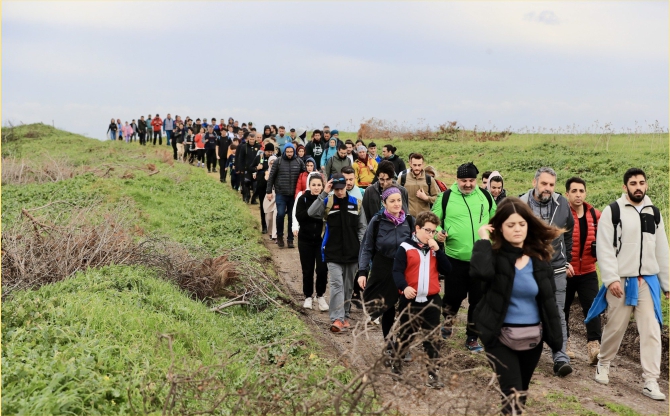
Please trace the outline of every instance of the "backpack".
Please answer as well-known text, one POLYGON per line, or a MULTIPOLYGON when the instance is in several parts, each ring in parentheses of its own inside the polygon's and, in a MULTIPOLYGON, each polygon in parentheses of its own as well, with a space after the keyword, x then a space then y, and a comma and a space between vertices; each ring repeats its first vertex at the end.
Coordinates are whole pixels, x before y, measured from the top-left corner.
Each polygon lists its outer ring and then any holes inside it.
MULTIPOLYGON (((406 182, 407 171, 401 172, 401 173, 399 177, 399 181, 400 185, 404 187, 406 182)), ((425 177, 426 183, 428 187, 428 194, 430 194, 431 188, 431 176, 425 174, 425 177)))
MULTIPOLYGON (((451 193, 451 189, 448 189, 443 193, 441 207, 442 205, 442 222, 441 226, 444 231, 444 224, 446 216, 446 210, 449 198, 451 193)), ((482 191, 488 201, 489 207, 489 213, 492 208, 493 202, 492 197, 488 191, 482 191)))
MULTIPOLYGON (((609 204, 612 214, 612 223, 614 227, 613 242, 612 244, 616 251, 617 257, 621 249, 617 247, 618 238, 617 227, 621 224, 620 213, 620 208, 618 203, 615 201, 609 204)), ((652 208, 654 220, 656 227, 658 227, 660 223, 661 217, 660 211, 657 207, 652 205, 651 208, 652 208)))
MULTIPOLYGON (((373 216, 373 220, 370 222, 373 222, 373 242, 376 241, 378 235, 380 220, 381 222, 382 210, 373 216), (377 217, 377 221, 373 221, 375 217, 377 217)), ((415 220, 413 216, 407 214, 406 219, 410 228, 410 233, 412 233, 414 229, 415 224, 415 220)), ((376 244, 373 244, 373 250, 371 259, 375 257, 376 251, 376 244)))

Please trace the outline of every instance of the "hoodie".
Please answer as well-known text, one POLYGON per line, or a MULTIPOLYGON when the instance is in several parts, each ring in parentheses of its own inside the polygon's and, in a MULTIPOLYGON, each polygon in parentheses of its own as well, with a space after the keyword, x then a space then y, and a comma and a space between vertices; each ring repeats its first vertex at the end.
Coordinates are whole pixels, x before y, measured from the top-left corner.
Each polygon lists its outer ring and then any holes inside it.
MULTIPOLYGON (((305 171, 300 174, 296 187, 295 194, 296 199, 299 193, 304 192, 308 187, 308 181, 309 177, 314 173, 318 173, 317 171, 309 172, 305 171)), ((309 162, 315 163, 314 159, 310 157, 307 157, 304 159, 305 165, 309 162)))
POLYGON ((277 159, 273 165, 269 174, 266 191, 267 194, 272 194, 273 187, 277 195, 283 195, 293 197, 295 196, 295 190, 300 174, 306 170, 304 163, 295 153, 289 158, 286 154, 286 149, 290 147, 295 150, 293 144, 287 143, 281 158, 277 159))
POLYGON ((335 140, 335 144, 330 144, 333 139, 329 139, 328 143, 328 147, 324 150, 321 159, 321 167, 326 166, 327 163, 329 159, 337 154, 337 140, 335 140))
MULTIPOLYGON (((496 177, 497 176, 501 178, 502 180, 502 176, 499 171, 494 171, 490 174, 489 179, 488 183, 487 181, 486 189, 492 196, 491 189, 491 185, 490 178, 496 177)), ((506 191, 504 188, 504 180, 502 182, 503 188, 501 192, 498 196, 499 197, 494 197, 497 206, 505 197, 506 199, 506 191)))

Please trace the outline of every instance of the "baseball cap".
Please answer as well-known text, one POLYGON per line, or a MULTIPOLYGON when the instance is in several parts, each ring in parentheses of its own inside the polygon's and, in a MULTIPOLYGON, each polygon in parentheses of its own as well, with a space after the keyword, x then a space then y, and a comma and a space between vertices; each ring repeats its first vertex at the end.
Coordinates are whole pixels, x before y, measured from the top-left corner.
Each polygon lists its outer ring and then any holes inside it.
POLYGON ((342 189, 346 188, 346 180, 344 176, 340 173, 336 173, 331 176, 331 180, 333 181, 333 189, 342 189))

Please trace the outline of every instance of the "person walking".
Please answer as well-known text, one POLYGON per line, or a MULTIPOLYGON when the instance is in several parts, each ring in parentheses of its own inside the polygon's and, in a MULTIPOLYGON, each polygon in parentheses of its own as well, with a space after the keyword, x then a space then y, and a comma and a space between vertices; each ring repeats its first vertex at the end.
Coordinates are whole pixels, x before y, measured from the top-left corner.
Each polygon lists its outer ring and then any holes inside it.
POLYGON ((392 163, 383 159, 379 164, 376 173, 377 181, 368 187, 362 198, 362 203, 366 218, 371 219, 377 213, 384 208, 382 200, 382 193, 392 185, 400 190, 402 199, 402 209, 405 213, 409 213, 409 204, 408 195, 406 189, 398 184, 394 179, 395 173, 394 168, 392 163))
MULTIPOLYGON (((267 231, 270 235, 270 239, 276 242, 277 240, 276 208, 276 196, 273 187, 272 194, 273 198, 263 198, 262 205, 265 216, 265 220, 267 231)), ((271 155, 268 159, 268 167, 265 173, 264 179, 266 184, 269 178, 270 171, 278 158, 274 155, 271 155)), ((232 183, 232 177, 231 179, 231 185, 232 183)))
MULTIPOLYGON (((258 153, 252 163, 256 166, 255 174, 256 176, 256 189, 258 193, 265 193, 267 186, 266 173, 268 172, 269 164, 269 158, 274 155, 274 146, 270 143, 265 145, 263 150, 258 153)), ((264 208, 265 205, 263 201, 265 198, 262 197, 259 205, 262 230, 262 234, 266 234, 268 230, 264 208)))
POLYGON ((401 373, 401 358, 408 352, 413 336, 420 336, 425 351, 429 358, 427 366, 428 374, 426 386, 437 389, 444 387, 444 383, 439 378, 437 364, 441 342, 434 330, 439 326, 441 305, 439 274, 448 274, 451 268, 449 261, 444 251, 433 238, 439 221, 433 212, 427 211, 419 213, 411 237, 404 241, 397 250, 393 263, 392 273, 396 288, 401 292, 399 299, 399 333, 397 351, 391 365, 392 372, 397 374, 401 373))
POLYGON ((260 144, 256 143, 256 132, 249 132, 246 143, 241 143, 236 155, 236 166, 238 174, 242 183, 242 194, 244 202, 250 204, 251 202, 251 197, 254 190, 255 180, 253 174, 256 170, 256 165, 254 165, 254 161, 260 148, 260 144))
POLYGON ((397 150, 397 148, 389 144, 387 144, 382 147, 382 157, 387 160, 393 163, 396 175, 401 175, 399 174, 407 169, 403 160, 395 154, 397 150))
POLYGON ((311 137, 311 141, 308 142, 305 147, 305 152, 306 156, 311 157, 315 160, 315 171, 321 171, 321 163, 322 155, 325 149, 325 145, 322 139, 322 133, 319 129, 312 131, 311 137))
POLYGON ((561 349, 552 351, 554 363, 554 375, 564 377, 571 373, 570 358, 566 353, 567 341, 567 326, 564 315, 567 281, 567 274, 574 275, 574 270, 571 264, 572 258, 572 250, 574 221, 568 201, 561 195, 554 192, 557 176, 555 171, 549 167, 541 167, 536 171, 533 182, 533 188, 519 198, 529 205, 534 214, 548 224, 564 230, 562 234, 555 238, 552 244, 554 249, 552 261, 556 291, 556 299, 562 321, 563 341, 561 349))
POLYGON ((195 151, 197 162, 197 167, 205 167, 204 159, 205 151, 205 144, 203 139, 204 137, 204 128, 200 128, 200 132, 194 136, 194 141, 195 151))
MULTIPOLYGON (((595 247, 598 223, 601 213, 585 201, 587 194, 585 181, 578 177, 572 177, 566 181, 566 196, 569 203, 574 222, 572 250, 572 259, 571 264, 575 274, 567 272, 566 298, 564 310, 567 340, 566 353, 571 359, 576 358, 570 343, 570 311, 576 292, 579 299, 584 317, 586 317, 598 291, 598 276, 596 270, 595 247)), ((600 317, 597 317, 586 325, 588 363, 595 366, 598 361, 597 356, 600 350, 601 330, 600 317)), ((489 179, 489 185, 493 184, 496 177, 492 175, 489 179)))
POLYGON ((132 136, 133 132, 133 130, 129 123, 126 121, 124 126, 122 127, 122 131, 125 142, 128 143, 130 142, 130 137, 132 136))
POLYGON ((290 138, 286 134, 285 127, 283 126, 279 126, 278 130, 278 134, 276 134, 275 139, 277 143, 279 146, 281 152, 283 153, 284 149, 284 145, 289 142, 290 142, 290 138))
POLYGON ((184 161, 185 149, 184 145, 186 132, 184 130, 184 126, 182 122, 178 123, 173 132, 173 137, 172 139, 176 149, 175 160, 183 163, 184 161))
POLYGON ((117 119, 117 140, 123 140, 123 126, 120 119, 117 119))
MULTIPOLYGON (((168 113, 166 117, 167 118, 163 120, 162 129, 166 136, 167 145, 171 147, 171 141, 174 128, 174 120, 172 119, 170 114, 168 113)), ((176 149, 175 152, 176 154, 176 149)))
POLYGON ((163 121, 160 118, 159 114, 157 114, 154 118, 151 122, 151 123, 153 130, 153 145, 156 145, 156 139, 158 139, 159 146, 160 145, 162 145, 162 141, 161 126, 163 125, 163 121))
POLYGON ((294 234, 298 239, 298 247, 302 272, 304 301, 303 308, 312 310, 315 283, 314 276, 316 271, 316 292, 317 306, 320 311, 328 311, 329 308, 324 296, 327 287, 328 269, 321 255, 323 220, 310 217, 307 210, 316 200, 324 187, 323 177, 317 172, 311 172, 308 178, 309 182, 307 190, 295 199, 295 216, 298 224, 298 230, 294 230, 294 234))
POLYGON ((133 119, 130 125, 133 131, 131 136, 130 138, 130 142, 133 142, 138 134, 138 126, 135 119, 133 119))
POLYGON ((493 197, 496 203, 499 204, 507 196, 504 188, 504 184, 503 179, 499 171, 493 171, 490 176, 487 182, 486 188, 493 197))
POLYGON ((661 328, 664 323, 661 304, 662 291, 666 299, 670 298, 668 275, 669 265, 669 246, 662 215, 646 194, 648 187, 646 172, 638 168, 630 168, 623 175, 623 195, 604 209, 599 220, 596 241, 596 252, 603 284, 587 316, 586 323, 607 310, 607 322, 603 329, 601 346, 594 378, 600 384, 608 384, 610 363, 616 355, 633 313, 639 334, 640 350, 640 360, 644 385, 642 393, 653 400, 665 400, 666 396, 658 386, 662 353, 661 328))
POLYGON ((483 295, 475 311, 476 327, 482 341, 490 363, 497 375, 500 388, 504 396, 502 414, 520 414, 525 406, 531 378, 541 356, 544 341, 554 350, 560 349, 563 342, 561 319, 556 304, 554 289, 554 271, 551 264, 553 248, 549 242, 561 234, 562 230, 549 225, 537 218, 526 203, 515 197, 509 197, 502 202, 489 224, 482 225, 478 230, 479 240, 474 243, 469 274, 483 283, 483 295))
POLYGON ((284 248, 284 217, 288 215, 288 231, 287 242, 288 248, 295 248, 293 243, 294 237, 292 231, 292 214, 294 202, 295 190, 300 173, 306 170, 304 163, 295 153, 295 146, 291 143, 285 143, 282 156, 277 161, 270 172, 266 190, 267 198, 272 199, 272 188, 275 187, 277 202, 277 243, 280 248, 284 248))
POLYGON ((138 128, 139 144, 142 145, 146 145, 146 139, 147 131, 148 127, 147 122, 144 118, 144 116, 141 116, 139 121, 138 122, 138 128))
POLYGON ((118 127, 116 121, 112 117, 110 124, 106 133, 109 134, 110 140, 116 140, 117 136, 117 131, 118 127))
MULTIPOLYGON (((227 173, 227 167, 228 153, 232 140, 228 135, 224 128, 220 127, 220 134, 217 139, 217 152, 219 164, 220 180, 221 183, 226 183, 227 173)), ((223 122, 223 119, 220 120, 223 122)))
POLYGON ((356 178, 356 185, 364 190, 371 185, 374 180, 378 165, 374 158, 368 156, 367 148, 363 145, 359 145, 357 149, 358 157, 353 166, 356 178))
POLYGON ((213 130, 213 125, 209 124, 207 128, 207 131, 204 136, 203 140, 205 144, 205 148, 207 169, 208 173, 210 172, 217 173, 216 167, 218 163, 217 146, 218 137, 213 130))
POLYGON ((296 186, 294 199, 298 197, 300 193, 303 193, 309 188, 308 183, 308 178, 311 173, 315 171, 315 160, 311 157, 307 156, 304 160, 306 171, 302 172, 299 177, 296 186))
POLYGON ((463 300, 467 297, 469 304, 467 314, 466 337, 465 347, 472 353, 482 352, 482 347, 477 340, 478 334, 475 328, 474 311, 481 297, 481 282, 470 275, 471 259, 474 244, 479 238, 477 230, 495 215, 496 206, 488 194, 476 185, 478 170, 474 163, 464 163, 457 168, 457 179, 451 188, 438 196, 432 210, 437 216, 440 222, 436 238, 437 242, 443 244, 453 270, 445 278, 445 291, 443 301, 444 326, 440 329, 442 337, 446 339, 452 335, 454 321, 463 300))
POLYGON ((360 243, 365 233, 367 225, 364 213, 360 206, 359 200, 349 195, 346 190, 346 180, 342 174, 335 173, 327 183, 323 191, 308 209, 308 215, 316 219, 320 219, 326 223, 321 250, 322 259, 327 263, 330 280, 330 290, 329 313, 331 324, 330 330, 334 333, 340 333, 348 330, 351 326, 350 321, 351 296, 358 263, 358 256, 360 248, 360 243), (334 195, 328 196, 332 188, 334 195))
MULTIPOLYGON (((324 157, 328 158, 324 168, 324 174, 325 178, 330 178, 333 174, 337 173, 341 173, 341 168, 348 166, 352 166, 351 160, 347 157, 346 148, 346 144, 340 144, 335 155, 331 157, 328 157, 328 153, 330 152, 330 148, 324 153, 324 157)), ((332 141, 335 139, 331 139, 331 143, 332 141)))
POLYGON ((430 211, 437 198, 439 192, 439 188, 434 178, 426 173, 424 169, 424 157, 419 153, 413 153, 410 157, 410 170, 407 172, 402 172, 398 177, 398 183, 407 190, 409 199, 409 213, 415 217, 419 212, 430 211))
POLYGON ((403 211, 402 193, 398 187, 391 186, 382 192, 382 203, 384 208, 373 216, 369 222, 361 246, 358 261, 357 285, 363 289, 363 298, 370 315, 369 319, 373 321, 380 317, 383 336, 386 344, 384 351, 388 357, 384 364, 390 366, 390 358, 395 349, 390 336, 396 313, 396 303, 398 299, 398 290, 393 279, 393 271, 394 259, 399 246, 411 237, 414 231, 414 218, 403 211))

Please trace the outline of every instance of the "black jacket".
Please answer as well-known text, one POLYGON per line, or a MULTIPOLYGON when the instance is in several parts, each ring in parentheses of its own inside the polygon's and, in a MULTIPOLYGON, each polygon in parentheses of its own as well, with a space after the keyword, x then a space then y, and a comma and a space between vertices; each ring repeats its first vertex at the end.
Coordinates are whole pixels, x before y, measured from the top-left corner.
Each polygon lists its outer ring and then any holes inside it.
POLYGON ((323 138, 317 143, 313 139, 305 145, 305 156, 311 156, 315 161, 316 166, 314 170, 320 170, 321 166, 321 158, 323 153, 326 149, 328 145, 327 143, 324 144, 323 138), (314 149, 316 144, 316 150, 314 149))
MULTIPOLYGON (((380 211, 382 207, 382 202, 381 193, 382 195, 381 187, 378 181, 375 182, 367 188, 363 196, 362 206, 365 212, 366 218, 370 221, 374 215, 380 211)), ((392 185, 401 190, 402 208, 405 213, 409 216, 409 207, 408 194, 405 188, 400 185, 393 179, 392 185)))
POLYGON ((138 133, 142 133, 140 134, 146 133, 147 128, 147 124, 145 120, 141 120, 141 118, 138 122, 138 130, 137 128, 138 133))
MULTIPOLYGON (((480 240, 475 243, 470 264, 470 276, 481 280, 483 295, 474 312, 474 320, 481 340, 486 347, 495 346, 506 316, 510 301, 515 274, 515 261, 523 255, 523 250, 505 243, 500 250, 494 253, 490 240, 480 240)), ((532 258, 533 274, 538 286, 539 291, 536 298, 543 327, 543 341, 554 350, 558 350, 562 347, 563 341, 560 317, 554 293, 556 289, 553 269, 550 263, 532 258)))
POLYGON ((299 241, 305 242, 316 246, 320 246, 322 241, 323 221, 322 219, 316 219, 308 215, 308 209, 314 202, 317 199, 318 195, 312 195, 308 190, 296 199, 296 211, 295 215, 300 227, 299 230, 298 237, 299 241))
POLYGON ((236 172, 241 173, 251 171, 252 167, 254 167, 253 162, 257 154, 260 149, 260 144, 256 143, 252 146, 248 141, 244 145, 240 145, 236 151, 235 160, 236 160, 235 164, 236 172))
POLYGON ((174 128, 173 133, 172 132, 173 137, 172 139, 175 143, 180 144, 184 142, 184 131, 177 126, 177 127, 174 128))
POLYGON ((230 146, 232 143, 232 141, 226 134, 219 136, 217 140, 218 152, 219 156, 221 160, 226 160, 228 156, 227 154, 230 146))
POLYGON ((359 256, 359 275, 363 271, 366 276, 370 267, 370 263, 377 252, 390 259, 394 258, 398 248, 402 243, 411 238, 412 233, 414 232, 413 227, 414 221, 408 213, 405 220, 402 224, 397 226, 390 221, 384 214, 374 215, 369 223, 362 241, 359 256), (377 235, 373 235, 376 229, 377 235), (379 222, 378 226, 374 225, 379 222))
POLYGON ((406 170, 406 167, 404 162, 401 158, 396 155, 392 155, 392 156, 386 159, 387 160, 391 162, 394 166, 394 169, 397 177, 400 173, 406 170))
POLYGON ((295 190, 300 173, 306 170, 304 163, 301 158, 296 157, 295 155, 290 159, 288 159, 285 153, 274 162, 268 177, 266 193, 271 195, 273 187, 277 195, 288 195, 293 197, 295 194, 295 190))

